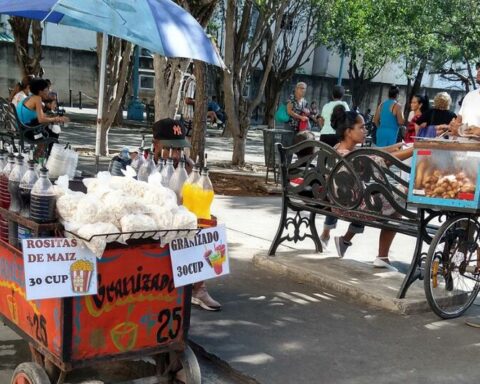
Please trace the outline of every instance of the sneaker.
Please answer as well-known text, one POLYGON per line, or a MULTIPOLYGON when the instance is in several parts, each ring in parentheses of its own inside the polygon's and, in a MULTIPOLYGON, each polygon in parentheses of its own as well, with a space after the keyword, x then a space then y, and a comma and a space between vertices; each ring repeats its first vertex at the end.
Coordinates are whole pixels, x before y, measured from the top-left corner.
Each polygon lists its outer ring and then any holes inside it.
POLYGON ((210 296, 206 288, 207 287, 200 287, 192 292, 192 301, 191 299, 192 304, 198 305, 203 309, 210 311, 217 311, 221 310, 221 304, 219 303, 210 296))
POLYGON ((216 125, 221 125, 224 123, 219 119, 217 119, 216 123, 218 124, 216 125))
POLYGON ((348 247, 352 245, 351 242, 348 242, 343 239, 343 237, 339 236, 341 237, 334 237, 336 248, 339 258, 343 258, 348 247))
POLYGON ((398 271, 398 269, 392 266, 389 261, 388 258, 384 258, 376 257, 373 262, 373 266, 376 268, 384 268, 388 269, 392 271, 398 271))
POLYGON ((324 250, 327 249, 330 238, 331 237, 326 237, 320 236, 320 240, 322 247, 324 250))

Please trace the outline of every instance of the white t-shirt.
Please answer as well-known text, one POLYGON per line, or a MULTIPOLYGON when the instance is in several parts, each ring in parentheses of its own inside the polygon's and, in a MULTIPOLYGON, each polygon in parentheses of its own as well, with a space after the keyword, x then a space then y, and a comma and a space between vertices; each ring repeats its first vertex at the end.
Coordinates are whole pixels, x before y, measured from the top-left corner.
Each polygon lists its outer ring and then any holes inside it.
POLYGON ((321 115, 324 120, 324 125, 322 129, 321 130, 321 134, 334 134, 336 133, 334 129, 332 128, 331 123, 331 116, 334 108, 338 105, 344 105, 346 111, 350 111, 347 103, 343 101, 338 100, 334 100, 329 102, 325 104, 322 110, 321 115))
POLYGON ((194 76, 192 75, 187 79, 185 81, 185 89, 184 87, 185 92, 183 102, 184 103, 182 111, 183 115, 183 118, 188 121, 189 120, 193 120, 194 114, 194 105, 190 105, 185 103, 186 99, 189 98, 194 99, 195 97, 196 84, 196 80, 194 76))
POLYGON ((475 90, 471 91, 466 95, 464 99, 460 110, 458 114, 462 117, 462 123, 467 123, 468 125, 472 125, 480 127, 480 88, 475 90))
POLYGON ((21 101, 27 97, 27 96, 24 91, 19 91, 21 92, 16 93, 13 98, 12 100, 12 104, 14 104, 16 108, 17 106, 21 101))

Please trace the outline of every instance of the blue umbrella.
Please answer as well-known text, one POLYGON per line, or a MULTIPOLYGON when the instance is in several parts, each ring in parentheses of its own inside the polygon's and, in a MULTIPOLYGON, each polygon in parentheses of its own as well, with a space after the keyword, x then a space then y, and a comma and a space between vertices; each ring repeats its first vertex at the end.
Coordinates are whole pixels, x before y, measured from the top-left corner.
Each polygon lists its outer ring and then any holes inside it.
POLYGON ((182 8, 170 0, 0 0, 0 13, 46 21, 106 33, 126 40, 167 57, 179 57, 195 59, 224 68, 223 62, 212 43, 196 20, 182 8))
POLYGON ((101 117, 103 113, 103 105, 105 77, 107 44, 108 44, 107 34, 121 38, 160 54, 164 56, 195 59, 224 68, 226 68, 218 52, 204 30, 192 16, 182 8, 170 0, 0 0, 0 13, 51 22, 95 31, 103 33, 102 56, 100 68, 97 129, 96 148, 96 155, 100 155, 101 117))

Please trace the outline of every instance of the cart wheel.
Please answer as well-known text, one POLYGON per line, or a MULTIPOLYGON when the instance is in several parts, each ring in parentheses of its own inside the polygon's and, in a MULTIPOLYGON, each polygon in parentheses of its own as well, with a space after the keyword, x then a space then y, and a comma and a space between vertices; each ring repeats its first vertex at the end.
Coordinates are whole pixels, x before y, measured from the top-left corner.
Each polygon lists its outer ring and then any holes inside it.
POLYGON ((179 357, 180 362, 182 369, 178 372, 177 377, 177 382, 187 384, 201 384, 201 373, 199 364, 197 359, 192 349, 188 345, 185 350, 179 357))
POLYGON ((51 383, 45 371, 39 364, 30 362, 25 362, 17 366, 14 372, 11 380, 11 384, 51 384, 51 383))
POLYGON ((457 215, 446 221, 438 230, 429 247, 425 268, 424 286, 427 300, 432 310, 440 317, 446 319, 458 317, 468 309, 475 299, 480 289, 480 250, 478 244, 480 236, 480 225, 471 215, 457 215))
POLYGON ((169 383, 176 384, 201 384, 201 374, 199 365, 196 356, 188 345, 183 353, 176 352, 172 352, 160 354, 156 357, 157 373, 162 380, 168 380, 169 383))

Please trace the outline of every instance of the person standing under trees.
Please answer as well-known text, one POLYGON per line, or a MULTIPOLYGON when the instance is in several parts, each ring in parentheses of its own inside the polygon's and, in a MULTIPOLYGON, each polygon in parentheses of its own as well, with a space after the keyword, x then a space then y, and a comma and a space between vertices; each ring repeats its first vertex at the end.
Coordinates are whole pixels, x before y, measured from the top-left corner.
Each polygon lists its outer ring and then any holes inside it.
POLYGON ((411 110, 409 114, 408 119, 406 134, 404 140, 407 143, 412 143, 415 141, 414 137, 417 136, 419 129, 418 121, 420 117, 428 112, 429 108, 429 103, 427 97, 418 94, 413 96, 411 100, 410 107, 411 110))
POLYGON ((195 102, 196 80, 193 74, 193 65, 191 66, 192 72, 184 82, 183 89, 183 104, 181 112, 182 118, 185 123, 185 127, 187 131, 187 136, 189 136, 189 132, 191 131, 193 123, 195 102))
POLYGON ((321 131, 320 141, 325 143, 333 147, 338 143, 338 137, 334 129, 332 128, 331 121, 332 112, 337 105, 343 105, 346 111, 350 111, 349 110, 348 104, 342 100, 345 92, 344 88, 340 85, 334 85, 332 92, 332 101, 328 102, 322 109, 321 115, 318 120, 321 131))
POLYGON ((447 92, 440 92, 435 95, 433 103, 433 108, 429 110, 418 118, 416 124, 421 128, 427 128, 427 137, 434 137, 439 135, 448 130, 450 122, 457 116, 450 109, 452 100, 450 96, 447 92))
POLYGON ((379 147, 384 147, 395 144, 397 141, 399 129, 404 123, 403 107, 398 101, 400 91, 397 86, 392 85, 389 90, 388 95, 388 99, 380 104, 373 119, 374 124, 378 127, 376 133, 376 145, 379 147))
POLYGON ((290 118, 286 125, 285 129, 292 130, 296 132, 308 130, 308 124, 309 116, 310 112, 308 108, 308 103, 304 97, 306 92, 307 86, 305 82, 299 82, 296 86, 293 94, 289 98, 287 105, 287 112, 290 118))

